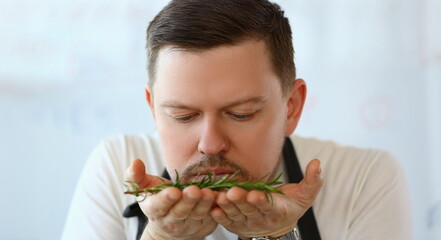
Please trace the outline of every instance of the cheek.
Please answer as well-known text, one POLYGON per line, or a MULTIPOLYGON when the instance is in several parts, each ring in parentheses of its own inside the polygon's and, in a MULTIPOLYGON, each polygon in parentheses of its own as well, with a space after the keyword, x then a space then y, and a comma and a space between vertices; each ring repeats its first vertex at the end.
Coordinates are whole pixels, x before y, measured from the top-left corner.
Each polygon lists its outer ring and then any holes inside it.
POLYGON ((163 156, 163 159, 169 173, 173 174, 175 170, 182 171, 187 163, 194 153, 195 146, 197 146, 197 142, 195 137, 190 129, 185 129, 179 124, 171 124, 169 119, 164 118, 164 116, 158 116, 156 120, 157 129, 160 137, 163 156))
POLYGON ((280 124, 275 124, 267 129, 264 137, 262 137, 262 145, 261 149, 264 149, 265 152, 261 153, 263 157, 261 165, 266 167, 263 170, 263 175, 273 170, 276 166, 280 157, 281 152, 285 134, 284 125, 280 124))
POLYGON ((284 121, 279 117, 269 117, 254 127, 254 128, 242 133, 240 139, 236 140, 237 148, 241 150, 242 157, 238 159, 246 159, 246 162, 240 163, 255 176, 262 176, 274 170, 278 162, 283 144, 285 133, 284 121))

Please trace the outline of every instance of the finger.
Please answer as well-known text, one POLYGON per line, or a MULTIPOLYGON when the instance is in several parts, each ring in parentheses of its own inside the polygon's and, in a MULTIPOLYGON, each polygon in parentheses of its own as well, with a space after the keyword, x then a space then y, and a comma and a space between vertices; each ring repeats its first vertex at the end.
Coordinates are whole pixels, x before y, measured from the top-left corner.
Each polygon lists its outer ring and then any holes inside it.
POLYGON ((181 199, 182 193, 178 188, 170 187, 154 195, 149 196, 145 201, 139 203, 145 214, 150 218, 155 218, 153 219, 161 218, 168 214, 172 206, 181 199))
POLYGON ((304 193, 306 199, 315 199, 315 197, 318 193, 323 183, 323 181, 321 176, 321 172, 320 161, 316 159, 313 159, 308 165, 306 169, 305 178, 299 183, 302 193, 304 193))
POLYGON ((228 227, 234 222, 230 219, 229 219, 225 212, 219 207, 215 207, 211 212, 211 215, 214 221, 224 226, 224 227, 228 227))
POLYGON ((201 191, 198 187, 193 185, 193 186, 186 187, 182 192, 183 196, 181 200, 174 205, 170 210, 169 215, 174 219, 178 220, 182 220, 188 217, 197 203, 200 199, 202 195, 201 191))
POLYGON ((138 159, 136 159, 132 161, 130 165, 126 170, 125 176, 126 180, 137 182, 137 183, 143 181, 146 173, 145 166, 142 160, 138 159))
POLYGON ((216 201, 216 202, 221 209, 222 209, 229 219, 230 219, 234 222, 243 221, 246 219, 245 215, 243 215, 239 209, 229 200, 228 199, 225 192, 220 192, 216 201))
POLYGON ((203 188, 205 189, 201 189, 201 196, 200 200, 194 208, 190 215, 190 218, 194 220, 201 220, 207 217, 207 215, 212 207, 213 203, 215 199, 215 192, 207 188, 203 188))
POLYGON ((208 214, 204 219, 200 220, 196 220, 188 219, 187 221, 189 226, 196 226, 198 225, 203 226, 203 230, 198 230, 201 231, 205 231, 205 229, 210 229, 215 230, 218 223, 215 221, 214 220, 210 214, 208 214))
MULTIPOLYGON (((162 182, 159 178, 159 177, 152 175, 146 173, 146 169, 144 164, 142 160, 138 159, 134 159, 126 171, 126 180, 136 182, 142 190, 142 188, 149 188, 158 185, 162 184, 162 182)), ((169 183, 169 181, 165 179, 163 179, 164 181, 169 183)))
MULTIPOLYGON (((273 206, 275 206, 274 202, 270 202, 264 192, 256 190, 253 190, 248 193, 247 199, 247 203, 248 202, 258 208, 261 213, 265 214, 269 214, 274 213, 275 207, 273 206)), ((276 201, 276 197, 273 196, 273 201, 276 201)))
POLYGON ((262 216, 262 215, 258 208, 257 208, 251 204, 247 201, 248 192, 242 188, 234 187, 229 190, 228 191, 226 196, 228 200, 235 204, 239 211, 248 218, 254 219, 263 217, 262 216))
POLYGON ((305 172, 305 176, 303 180, 298 184, 298 188, 296 188, 296 200, 305 207, 309 207, 313 202, 320 190, 322 185, 323 185, 323 181, 321 171, 320 161, 314 158, 308 165, 305 172))

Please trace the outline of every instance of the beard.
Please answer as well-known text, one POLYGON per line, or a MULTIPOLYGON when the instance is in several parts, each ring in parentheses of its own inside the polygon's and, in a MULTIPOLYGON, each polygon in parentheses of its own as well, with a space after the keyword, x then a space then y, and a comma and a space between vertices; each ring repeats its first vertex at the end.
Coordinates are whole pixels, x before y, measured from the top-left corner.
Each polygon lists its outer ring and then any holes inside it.
POLYGON ((237 171, 239 171, 235 177, 243 181, 254 181, 259 179, 259 177, 252 174, 244 168, 240 166, 233 161, 228 159, 221 155, 204 155, 199 161, 186 167, 182 173, 180 177, 183 182, 188 182, 193 180, 199 175, 206 174, 208 168, 220 168, 227 169, 231 175, 237 171))
MULTIPOLYGON (((234 161, 225 157, 219 153, 215 155, 203 155, 197 162, 187 166, 184 170, 180 175, 180 179, 184 182, 189 182, 196 179, 198 175, 205 175, 209 168, 220 168, 227 169, 230 174, 231 175, 239 171, 235 178, 238 178, 240 182, 245 181, 253 182, 258 180, 262 178, 261 173, 252 173, 242 166, 238 164, 234 161)), ((268 175, 268 179, 272 179, 276 177, 279 173, 277 172, 279 168, 283 162, 283 153, 282 151, 285 138, 284 136, 280 138, 280 147, 274 153, 275 157, 274 158, 275 163, 273 168, 266 172, 268 175)))

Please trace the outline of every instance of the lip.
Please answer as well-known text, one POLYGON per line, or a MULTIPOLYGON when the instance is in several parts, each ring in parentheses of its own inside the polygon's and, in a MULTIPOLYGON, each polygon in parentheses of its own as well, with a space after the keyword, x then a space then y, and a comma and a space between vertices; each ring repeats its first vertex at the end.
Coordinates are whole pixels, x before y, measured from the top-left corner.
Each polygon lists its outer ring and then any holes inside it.
POLYGON ((230 175, 234 174, 234 171, 231 170, 226 168, 207 168, 202 171, 199 171, 199 175, 207 175, 206 173, 208 172, 212 174, 221 175, 231 174, 230 175))
POLYGON ((198 172, 200 173, 193 176, 195 181, 201 181, 204 177, 208 176, 207 173, 208 172, 210 173, 212 177, 215 175, 217 180, 225 176, 226 175, 233 175, 234 173, 232 170, 224 168, 207 168, 198 172))
MULTIPOLYGON (((205 175, 193 176, 195 177, 191 180, 197 182, 201 182, 202 180, 208 176, 209 175, 203 174, 205 175)), ((217 180, 222 178, 227 175, 227 174, 216 174, 215 178, 214 175, 211 175, 211 180, 217 180)), ((228 174, 230 176, 232 174, 228 174)))

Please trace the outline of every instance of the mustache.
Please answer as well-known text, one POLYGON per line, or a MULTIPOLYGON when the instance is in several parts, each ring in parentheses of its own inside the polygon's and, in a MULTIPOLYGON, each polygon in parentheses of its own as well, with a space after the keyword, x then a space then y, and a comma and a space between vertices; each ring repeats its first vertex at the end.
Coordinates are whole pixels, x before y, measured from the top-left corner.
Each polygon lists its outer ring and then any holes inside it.
POLYGON ((196 175, 200 174, 204 174, 208 168, 225 168, 229 170, 233 173, 238 170, 240 171, 237 176, 248 181, 259 179, 254 177, 251 173, 244 168, 233 161, 228 159, 221 155, 204 155, 198 162, 192 164, 185 168, 181 175, 181 179, 185 182, 191 181, 196 175))

